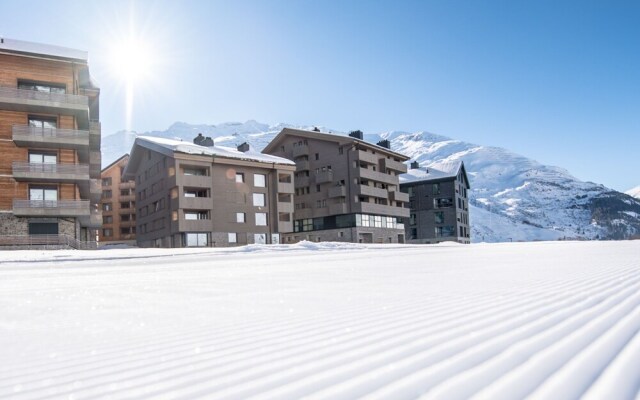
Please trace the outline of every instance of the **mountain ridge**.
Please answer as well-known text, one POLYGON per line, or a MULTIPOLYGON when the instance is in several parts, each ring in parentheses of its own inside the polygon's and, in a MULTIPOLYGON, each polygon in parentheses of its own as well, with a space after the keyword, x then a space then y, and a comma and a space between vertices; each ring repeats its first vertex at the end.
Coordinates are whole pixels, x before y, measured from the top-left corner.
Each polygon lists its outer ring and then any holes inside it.
MULTIPOLYGON (((471 183, 470 199, 472 230, 472 240, 492 242, 524 240, 595 239, 623 239, 640 234, 640 201, 626 194, 615 191, 597 183, 580 181, 564 168, 546 165, 500 147, 479 145, 428 132, 387 131, 376 134, 365 134, 364 140, 374 143, 384 139, 390 140, 392 149, 410 157, 421 165, 437 167, 438 163, 460 160, 464 161, 471 183)), ((299 126, 283 123, 270 125, 251 120, 242 123, 230 122, 214 125, 177 122, 164 131, 151 131, 143 134, 190 141, 199 133, 212 137, 217 144, 231 147, 247 142, 257 150, 263 149, 270 140, 285 127, 310 129, 314 126, 299 126)), ((103 164, 107 164, 130 150, 137 133, 121 131, 103 138, 103 164)), ((319 126, 321 131, 342 134, 346 133, 319 126)))

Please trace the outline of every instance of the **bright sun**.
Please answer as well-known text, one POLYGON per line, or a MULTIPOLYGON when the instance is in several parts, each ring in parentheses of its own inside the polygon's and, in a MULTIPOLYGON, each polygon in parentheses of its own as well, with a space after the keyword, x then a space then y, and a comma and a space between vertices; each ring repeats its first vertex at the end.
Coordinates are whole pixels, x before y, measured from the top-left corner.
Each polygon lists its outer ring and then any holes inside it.
POLYGON ((150 77, 153 66, 153 54, 148 43, 144 43, 140 40, 135 38, 129 38, 114 46, 112 53, 112 59, 114 71, 117 76, 122 79, 128 84, 140 83, 140 81, 146 80, 150 77))

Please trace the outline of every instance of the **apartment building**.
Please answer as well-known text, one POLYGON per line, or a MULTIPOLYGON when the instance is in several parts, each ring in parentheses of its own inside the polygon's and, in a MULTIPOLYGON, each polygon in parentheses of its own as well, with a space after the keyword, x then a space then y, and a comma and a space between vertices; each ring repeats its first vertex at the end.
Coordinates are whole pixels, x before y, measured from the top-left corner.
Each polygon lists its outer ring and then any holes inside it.
POLYGON ((100 207, 102 211, 102 228, 99 233, 99 242, 102 244, 113 244, 117 243, 126 244, 135 244, 136 234, 136 214, 135 191, 135 181, 131 179, 127 180, 122 177, 129 160, 129 154, 125 154, 102 170, 101 174, 102 188, 102 198, 100 202, 100 207))
POLYGON ((408 171, 404 162, 409 158, 391 150, 387 140, 375 144, 364 142, 362 132, 356 131, 347 136, 304 130, 285 128, 267 145, 263 152, 269 154, 293 160, 296 166, 295 179, 294 233, 287 236, 287 241, 295 242, 300 240, 321 241, 337 241, 371 243, 404 243, 405 233, 402 219, 409 216, 409 210, 405 206, 409 200, 408 194, 400 192, 399 175, 408 171))
POLYGON ((78 246, 82 242, 95 242, 102 218, 98 205, 102 188, 99 183, 101 165, 100 146, 99 100, 100 90, 90 76, 87 53, 83 51, 10 39, 0 38, 0 229, 1 245, 13 247, 57 244, 78 246))
POLYGON ((437 243, 445 241, 453 241, 466 244, 470 244, 469 197, 468 199, 469 182, 463 161, 439 163, 436 167, 428 167, 420 168, 417 162, 413 162, 408 173, 401 176, 401 190, 409 195, 410 215, 405 227, 408 243, 437 243))
POLYGON ((189 142, 145 136, 139 136, 134 143, 129 161, 124 174, 125 179, 135 179, 136 203, 137 210, 136 239, 139 247, 194 247, 198 246, 221 247, 258 243, 262 244, 281 243, 281 234, 293 231, 292 220, 295 164, 289 160, 252 151, 246 143, 234 148, 213 145, 214 141, 203 140, 200 136, 193 141, 212 145, 204 146, 189 142))

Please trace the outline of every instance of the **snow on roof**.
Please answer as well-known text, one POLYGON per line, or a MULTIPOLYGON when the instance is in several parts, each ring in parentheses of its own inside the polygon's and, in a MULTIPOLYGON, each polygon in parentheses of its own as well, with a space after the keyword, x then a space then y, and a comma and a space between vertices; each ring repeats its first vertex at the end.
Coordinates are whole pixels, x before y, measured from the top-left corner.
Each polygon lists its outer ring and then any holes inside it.
POLYGON ((247 152, 241 152, 234 148, 221 146, 206 147, 185 141, 149 136, 138 136, 136 141, 140 140, 146 142, 157 145, 169 150, 176 152, 190 154, 208 155, 212 156, 238 159, 255 161, 267 163, 273 163, 291 165, 296 165, 293 161, 280 157, 260 153, 250 148, 247 152))
POLYGON ((407 173, 400 175, 400 183, 404 183, 439 179, 454 178, 457 176, 462 165, 462 161, 450 161, 446 162, 435 163, 426 167, 422 167, 415 169, 409 169, 407 173))
POLYGON ((88 52, 59 46, 10 39, 4 38, 0 40, 0 51, 4 50, 39 55, 46 55, 63 58, 87 61, 88 59, 88 52))

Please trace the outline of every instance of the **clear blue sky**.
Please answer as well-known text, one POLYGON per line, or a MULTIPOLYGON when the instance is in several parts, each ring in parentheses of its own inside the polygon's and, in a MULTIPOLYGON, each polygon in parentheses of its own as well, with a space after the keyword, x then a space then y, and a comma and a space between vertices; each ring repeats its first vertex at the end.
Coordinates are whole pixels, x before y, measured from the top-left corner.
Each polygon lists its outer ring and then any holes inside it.
POLYGON ((136 82, 132 126, 135 131, 164 130, 173 122, 212 123, 253 119, 268 123, 317 124, 344 131, 360 128, 369 134, 387 130, 428 131, 479 144, 504 147, 546 163, 566 168, 580 179, 594 181, 622 191, 640 184, 640 2, 636 1, 399 1, 138 1, 0 1, 2 15, 1 36, 89 50, 92 72, 101 85, 103 133, 108 134, 126 128, 122 79, 113 73, 108 49, 127 35, 132 10, 134 31, 145 37, 162 59, 154 60, 154 78, 136 82))

